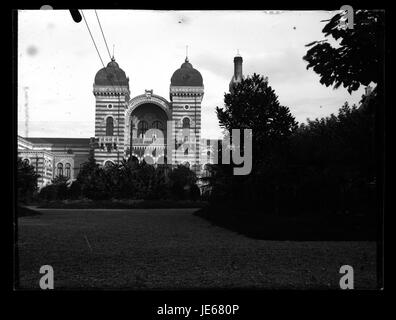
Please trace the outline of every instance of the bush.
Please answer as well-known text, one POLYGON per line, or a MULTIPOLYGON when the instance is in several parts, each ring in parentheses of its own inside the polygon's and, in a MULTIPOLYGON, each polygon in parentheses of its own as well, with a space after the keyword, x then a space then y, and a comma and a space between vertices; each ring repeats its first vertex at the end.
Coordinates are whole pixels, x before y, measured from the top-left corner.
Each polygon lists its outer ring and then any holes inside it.
POLYGON ((184 166, 178 166, 172 169, 172 167, 167 165, 160 165, 154 166, 143 162, 139 163, 132 161, 130 162, 124 161, 120 164, 102 168, 97 165, 92 157, 82 167, 76 181, 70 184, 65 177, 58 177, 53 180, 52 185, 47 186, 42 189, 39 195, 39 199, 49 201, 53 200, 76 199, 83 197, 93 200, 126 199, 159 200, 173 199, 176 200, 195 200, 199 199, 200 195, 199 189, 196 184, 197 179, 194 172, 184 166))
POLYGON ((30 202, 37 191, 37 180, 39 176, 35 172, 35 168, 24 161, 20 158, 18 158, 17 163, 17 198, 19 202, 27 203, 30 202))

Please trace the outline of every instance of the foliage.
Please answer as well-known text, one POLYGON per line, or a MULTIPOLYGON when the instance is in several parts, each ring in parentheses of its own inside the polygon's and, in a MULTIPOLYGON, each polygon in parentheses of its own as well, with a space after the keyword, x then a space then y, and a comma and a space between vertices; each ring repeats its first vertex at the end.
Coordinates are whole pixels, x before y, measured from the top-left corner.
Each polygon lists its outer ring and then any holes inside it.
POLYGON ((350 92, 357 90, 361 85, 368 86, 372 81, 380 86, 383 80, 384 48, 384 12, 372 10, 358 10, 354 12, 354 24, 353 29, 345 28, 340 27, 344 18, 344 14, 337 14, 332 18, 328 22, 322 30, 326 37, 330 36, 338 42, 336 46, 332 46, 328 40, 314 41, 306 46, 311 47, 303 58, 308 62, 307 69, 312 68, 316 73, 320 75, 320 82, 328 86, 333 85, 337 89, 341 84, 350 92))
MULTIPOLYGON (((378 103, 375 92, 363 99, 359 108, 346 104, 340 108, 339 113, 326 118, 311 120, 297 127, 292 117, 286 116, 288 109, 278 113, 279 108, 269 108, 266 114, 266 105, 261 102, 273 100, 274 94, 272 90, 261 90, 263 97, 258 98, 255 94, 251 94, 254 82, 249 79, 237 86, 233 93, 225 96, 226 111, 218 112, 220 123, 227 128, 239 125, 248 125, 256 129, 252 131, 255 143, 267 146, 259 152, 254 148, 252 173, 247 176, 233 176, 231 165, 214 165, 209 168, 210 174, 207 179, 211 189, 211 204, 215 207, 228 207, 240 212, 249 212, 254 215, 258 213, 292 215, 314 213, 318 214, 337 213, 369 213, 374 212, 375 194, 374 127, 373 105, 378 103), (277 119, 276 128, 282 128, 275 136, 262 117, 277 119), (238 105, 248 108, 248 119, 245 113, 238 109, 238 105), (243 97, 241 102, 237 103, 239 97, 243 97), (258 134, 255 130, 262 130, 258 134)), ((217 208, 214 214, 221 214, 221 209, 217 208)))
POLYGON ((258 160, 266 160, 261 156, 276 157, 282 160, 284 150, 290 136, 297 129, 297 124, 288 107, 280 105, 278 98, 274 91, 268 83, 268 80, 257 74, 253 74, 253 76, 248 77, 239 83, 234 87, 233 93, 226 93, 224 97, 224 108, 216 107, 217 116, 221 127, 229 131, 233 129, 251 129, 253 133, 252 139, 253 145, 253 163, 258 160))
POLYGON ((17 160, 17 191, 18 201, 25 202, 30 201, 37 190, 37 180, 40 176, 35 172, 35 168, 24 161, 19 157, 17 160))
POLYGON ((54 179, 52 184, 43 188, 40 193, 40 198, 46 200, 56 200, 85 198, 94 200, 125 199, 154 200, 173 199, 193 200, 199 198, 200 193, 199 189, 196 185, 196 176, 191 170, 184 166, 180 166, 173 168, 167 165, 160 165, 156 166, 150 165, 144 162, 130 161, 123 160, 119 165, 115 164, 101 168, 91 155, 87 162, 83 164, 78 176, 76 180, 70 184, 64 177, 58 177, 54 179))

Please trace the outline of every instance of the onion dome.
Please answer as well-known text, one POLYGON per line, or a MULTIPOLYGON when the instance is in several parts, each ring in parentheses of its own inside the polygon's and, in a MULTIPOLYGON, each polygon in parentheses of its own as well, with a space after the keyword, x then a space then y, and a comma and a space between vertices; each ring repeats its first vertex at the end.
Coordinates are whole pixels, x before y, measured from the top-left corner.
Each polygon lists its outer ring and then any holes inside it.
POLYGON ((94 85, 105 86, 109 86, 113 85, 122 86, 128 86, 129 84, 129 79, 124 72, 115 61, 114 56, 109 63, 108 63, 106 68, 103 68, 98 71, 95 77, 94 85))
POLYGON ((189 62, 187 57, 184 62, 179 69, 174 72, 171 78, 171 85, 174 86, 203 86, 203 80, 201 75, 199 71, 193 68, 193 66, 189 62))

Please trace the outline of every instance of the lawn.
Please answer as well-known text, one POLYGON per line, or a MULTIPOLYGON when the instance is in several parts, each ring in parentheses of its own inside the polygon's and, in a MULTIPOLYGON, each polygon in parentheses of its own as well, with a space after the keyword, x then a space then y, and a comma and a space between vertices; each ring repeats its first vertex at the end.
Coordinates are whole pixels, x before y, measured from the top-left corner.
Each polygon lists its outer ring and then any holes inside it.
POLYGON ((132 209, 128 210, 86 209, 39 209, 41 214, 26 216, 18 218, 19 289, 39 289, 40 266, 49 265, 53 266, 55 289, 177 289, 212 288, 313 289, 339 289, 339 268, 346 264, 353 266, 355 273, 355 289, 376 288, 376 243, 372 241, 274 241, 254 239, 217 226, 193 214, 198 209, 132 209))
POLYGON ((293 216, 271 215, 264 212, 245 212, 241 210, 226 209, 214 209, 209 206, 196 211, 194 214, 207 220, 216 225, 229 229, 256 239, 272 240, 323 241, 333 240, 354 241, 376 241, 378 238, 378 224, 377 220, 374 216, 370 216, 346 214, 327 214, 319 213, 307 215, 293 216))

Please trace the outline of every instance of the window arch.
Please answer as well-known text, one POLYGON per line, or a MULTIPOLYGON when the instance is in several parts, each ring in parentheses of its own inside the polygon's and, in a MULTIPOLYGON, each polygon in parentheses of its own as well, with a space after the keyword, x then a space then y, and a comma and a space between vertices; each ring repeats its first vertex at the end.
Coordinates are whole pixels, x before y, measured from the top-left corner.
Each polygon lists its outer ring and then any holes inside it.
POLYGON ((154 129, 158 129, 162 131, 163 129, 163 125, 161 121, 157 120, 152 123, 152 128, 154 129))
POLYGON ((190 128, 190 119, 186 117, 186 118, 183 119, 183 129, 186 128, 190 128))
POLYGON ((62 163, 58 163, 57 166, 57 176, 63 176, 63 165, 62 163))
POLYGON ((114 162, 110 160, 108 160, 104 162, 104 166, 105 168, 109 168, 114 165, 114 162))
POLYGON ((106 136, 112 136, 114 133, 114 121, 112 117, 108 117, 106 120, 106 136))
POLYGON ((138 137, 143 137, 144 135, 148 129, 148 123, 146 121, 142 120, 138 123, 138 137))
POLYGON ((65 166, 65 176, 68 178, 72 177, 71 176, 71 165, 70 163, 66 163, 65 166))

